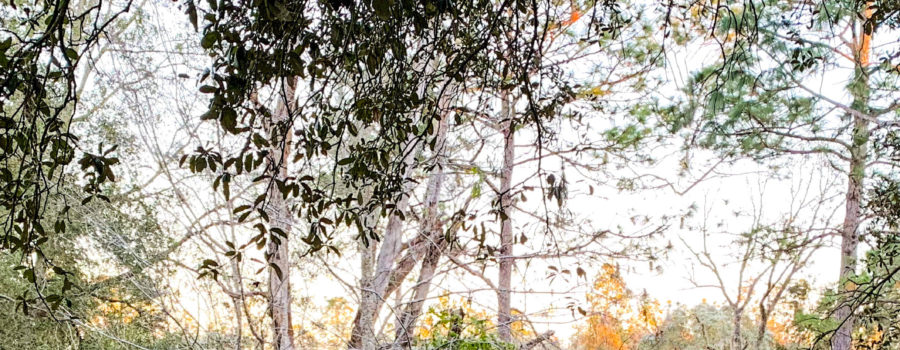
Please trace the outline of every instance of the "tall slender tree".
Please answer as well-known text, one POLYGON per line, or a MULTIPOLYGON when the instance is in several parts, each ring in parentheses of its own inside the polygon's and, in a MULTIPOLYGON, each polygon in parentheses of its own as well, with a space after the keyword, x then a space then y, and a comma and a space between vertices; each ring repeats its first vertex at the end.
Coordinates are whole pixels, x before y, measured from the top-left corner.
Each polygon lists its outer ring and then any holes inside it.
POLYGON ((269 129, 272 135, 271 148, 266 159, 267 167, 274 169, 275 178, 267 191, 267 195, 270 199, 267 210, 272 218, 272 234, 267 244, 266 256, 269 266, 268 289, 269 310, 272 319, 275 348, 281 350, 294 350, 294 335, 291 314, 292 299, 290 278, 291 274, 290 251, 290 240, 293 224, 293 216, 287 200, 287 194, 279 191, 276 185, 277 181, 286 181, 291 151, 292 121, 291 115, 296 112, 295 96, 296 78, 287 78, 279 87, 283 92, 279 97, 269 129))
MULTIPOLYGON (((862 220, 860 206, 864 199, 864 183, 873 166, 891 161, 869 151, 873 136, 897 125, 896 112, 900 102, 890 87, 895 64, 888 53, 885 64, 872 65, 873 41, 880 29, 894 24, 896 12, 890 4, 883 7, 870 1, 836 1, 800 5, 771 1, 754 1, 691 5, 681 19, 699 25, 674 36, 683 38, 692 30, 699 29, 712 34, 699 40, 714 43, 718 47, 716 59, 693 76, 685 88, 687 98, 673 108, 664 108, 663 118, 675 131, 691 125, 692 132, 685 134, 688 145, 716 148, 730 155, 749 155, 757 159, 765 159, 782 155, 821 155, 827 157, 834 168, 841 169, 847 181, 844 222, 838 230, 841 238, 840 289, 852 288, 852 279, 856 272, 857 250, 862 220), (834 65, 850 72, 845 90, 851 96, 848 102, 831 89, 815 88, 814 82, 824 80, 833 85, 834 74, 824 74, 822 68, 834 65)), ((854 310, 847 305, 840 305, 834 314, 839 325, 832 337, 833 349, 850 349, 854 310)))

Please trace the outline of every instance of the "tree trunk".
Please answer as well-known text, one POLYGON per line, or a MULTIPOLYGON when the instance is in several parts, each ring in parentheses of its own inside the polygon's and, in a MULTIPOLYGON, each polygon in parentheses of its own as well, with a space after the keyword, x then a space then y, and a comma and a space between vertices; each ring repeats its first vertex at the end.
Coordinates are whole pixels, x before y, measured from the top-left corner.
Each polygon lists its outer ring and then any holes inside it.
POLYGON ((761 313, 760 318, 760 322, 758 328, 756 340, 756 349, 763 349, 763 344, 765 340, 765 335, 767 331, 767 324, 769 315, 766 311, 766 313, 761 313))
POLYGON ((416 320, 420 316, 424 303, 430 290, 431 281, 443 251, 448 246, 448 242, 443 237, 439 223, 438 205, 445 175, 443 168, 446 162, 445 142, 449 124, 448 117, 449 97, 456 93, 450 92, 441 97, 438 107, 442 111, 436 134, 435 163, 428 181, 425 195, 423 219, 420 230, 427 238, 423 243, 426 247, 417 283, 414 287, 412 299, 405 307, 399 318, 395 338, 394 349, 401 349, 409 347, 411 341, 416 320))
MULTIPOLYGON (((351 334, 349 349, 375 350, 377 346, 377 340, 374 331, 375 322, 378 313, 388 294, 387 288, 391 279, 394 263, 398 256, 402 245, 402 236, 403 222, 398 215, 391 215, 381 241, 381 246, 378 252, 374 274, 367 282, 363 283, 360 304, 351 334)), ((406 152, 403 160, 405 167, 403 176, 404 180, 409 177, 412 171, 415 151, 417 144, 412 137, 402 152, 406 152)), ((404 183, 400 199, 395 208, 402 212, 408 209, 409 195, 409 183, 404 183)))
POLYGON ((430 247, 423 261, 417 283, 414 287, 412 299, 406 306, 400 316, 396 333, 396 337, 394 349, 401 349, 408 348, 411 342, 416 320, 420 315, 426 299, 430 290, 431 282, 443 250, 448 246, 441 236, 438 242, 432 243, 436 246, 430 247))
MULTIPOLYGON (((268 270, 269 274, 269 309, 273 324, 273 331, 275 350, 293 350, 293 332, 291 318, 291 305, 289 243, 292 226, 292 215, 282 194, 272 183, 267 193, 268 205, 267 211, 272 221, 272 226, 282 229, 286 236, 268 240, 266 252, 270 266, 268 270)), ((289 79, 284 85, 270 128, 273 129, 273 134, 282 137, 275 137, 267 161, 269 167, 278 168, 275 172, 277 180, 287 178, 287 164, 289 160, 292 133, 288 125, 294 99, 295 79, 289 79)))
POLYGON ((511 186, 515 154, 514 149, 514 126, 513 119, 515 115, 514 104, 508 91, 502 91, 501 96, 501 122, 504 141, 503 165, 501 170, 500 183, 501 228, 500 237, 498 291, 498 334, 501 340, 508 342, 512 342, 512 337, 510 325, 512 321, 511 310, 511 276, 514 262, 512 258, 513 250, 513 240, 511 210, 512 201, 511 186))
MULTIPOLYGON (((406 253, 403 257, 399 259, 391 273, 385 295, 388 295, 396 291, 415 266, 427 253, 427 246, 426 242, 436 241, 437 237, 429 237, 423 232, 410 242, 406 253)), ((363 247, 362 253, 369 258, 363 257, 362 266, 363 271, 361 279, 361 286, 372 283, 369 279, 373 274, 376 250, 374 244, 369 247, 363 247)), ((349 348, 360 348, 362 343, 361 335, 359 333, 360 313, 357 312, 352 324, 355 330, 351 334, 351 340, 349 343, 349 348)), ((380 312, 380 308, 383 303, 379 303, 375 310, 375 313, 380 312)), ((360 300, 362 299, 362 295, 360 295, 360 300)))
MULTIPOLYGON (((848 179, 848 185, 845 202, 845 215, 841 231, 841 249, 840 286, 844 291, 851 291, 855 287, 849 280, 856 273, 857 248, 859 243, 860 207, 864 189, 863 184, 865 176, 867 157, 867 148, 869 133, 868 120, 854 114, 853 119, 853 128, 848 179)), ((856 64, 854 77, 849 89, 853 97, 852 108, 861 113, 867 114, 869 110, 868 106, 869 94, 868 69, 871 51, 871 33, 866 33, 865 29, 860 29, 858 36, 857 47, 854 48, 856 64)), ((835 313, 835 317, 840 325, 833 336, 832 345, 832 350, 849 350, 852 345, 852 331, 855 321, 852 308, 848 305, 841 305, 835 313)), ((872 15, 871 3, 866 2, 863 17, 867 19, 872 15)), ((849 303, 850 299, 844 299, 843 303, 849 303)))
POLYGON ((235 350, 242 350, 242 314, 241 314, 243 307, 243 291, 240 270, 240 268, 236 259, 232 259, 230 264, 232 275, 232 287, 236 294, 231 296, 234 310, 236 334, 235 335, 235 350))
POLYGON ((742 310, 737 310, 737 308, 734 312, 733 323, 732 346, 732 350, 739 350, 743 349, 742 339, 741 334, 742 310))

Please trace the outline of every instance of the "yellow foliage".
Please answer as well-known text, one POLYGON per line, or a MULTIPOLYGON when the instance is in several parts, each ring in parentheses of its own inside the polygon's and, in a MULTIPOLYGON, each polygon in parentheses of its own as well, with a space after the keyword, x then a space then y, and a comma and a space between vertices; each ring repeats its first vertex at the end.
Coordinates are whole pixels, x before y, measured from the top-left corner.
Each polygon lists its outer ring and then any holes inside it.
POLYGON ((97 313, 91 319, 91 323, 96 326, 105 326, 111 322, 120 322, 124 324, 129 324, 139 317, 142 311, 147 312, 155 312, 159 311, 159 307, 148 302, 129 302, 123 297, 118 289, 112 288, 109 292, 108 301, 98 305, 96 309, 97 313))
MULTIPOLYGON (((884 336, 884 332, 880 329, 875 329, 865 334, 861 340, 862 344, 858 344, 857 347, 865 349, 881 349, 884 336)), ((864 332, 866 331, 864 328, 860 330, 864 332)))
POLYGON ((326 348, 338 348, 345 346, 346 342, 350 337, 355 311, 350 305, 348 301, 340 297, 328 299, 325 309, 320 317, 319 322, 325 328, 325 332, 313 332, 315 340, 318 344, 327 345, 326 348))
POLYGON ((526 327, 525 321, 524 323, 521 317, 516 316, 521 316, 521 312, 515 309, 511 312, 515 321, 510 324, 511 332, 512 330, 513 335, 520 339, 527 339, 534 338, 536 335, 534 331, 530 328, 526 327))
POLYGON ((599 96, 601 97, 609 94, 609 91, 604 89, 600 86, 596 86, 591 89, 591 94, 595 96, 599 96))
MULTIPOLYGON (((462 337, 472 336, 485 329, 493 329, 492 314, 482 309, 473 308, 471 301, 460 298, 452 301, 448 293, 438 298, 438 304, 432 308, 433 311, 444 312, 452 311, 461 312, 463 319, 460 323, 464 326, 461 333, 462 337), (482 327, 475 327, 476 323, 482 327)), ((434 312, 428 312, 424 316, 420 325, 416 330, 416 335, 422 339, 428 339, 432 338, 436 335, 446 336, 450 332, 451 324, 444 322, 440 322, 438 314, 434 312)))
MULTIPOLYGON (((429 339, 439 336, 445 337, 449 334, 452 327, 457 326, 462 327, 460 337, 476 337, 496 329, 494 321, 495 314, 484 309, 474 307, 470 299, 458 298, 452 298, 446 294, 438 298, 437 305, 433 306, 430 311, 425 314, 415 332, 419 339, 429 339), (446 322, 448 316, 453 317, 452 315, 462 316, 457 322, 446 322)), ((512 313, 515 319, 510 326, 513 336, 520 339, 530 339, 535 337, 537 333, 523 320, 521 311, 513 309, 512 313)))

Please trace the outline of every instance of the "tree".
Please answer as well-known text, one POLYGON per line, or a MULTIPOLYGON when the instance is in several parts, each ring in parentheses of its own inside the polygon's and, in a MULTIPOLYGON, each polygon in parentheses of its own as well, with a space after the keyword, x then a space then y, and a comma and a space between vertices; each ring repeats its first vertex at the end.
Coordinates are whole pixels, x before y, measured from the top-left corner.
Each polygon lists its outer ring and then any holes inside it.
MULTIPOLYGON (((294 349, 294 337, 291 319, 291 300, 290 275, 291 267, 289 261, 290 254, 289 245, 293 219, 288 205, 285 201, 288 197, 287 193, 280 192, 277 187, 270 184, 265 195, 270 199, 266 210, 272 214, 273 227, 267 246, 266 257, 270 267, 268 287, 270 291, 268 295, 273 326, 276 349, 294 349)), ((283 82, 279 88, 284 92, 279 97, 276 109, 268 127, 271 138, 271 145, 266 158, 267 168, 272 169, 274 183, 285 180, 287 176, 287 167, 291 151, 291 132, 280 131, 289 127, 288 121, 296 110, 294 90, 297 82, 292 78, 283 82)))
MULTIPOLYGON (((898 243, 896 239, 897 225, 900 219, 900 207, 898 207, 898 181, 892 175, 876 174, 874 182, 868 192, 868 201, 864 206, 867 216, 872 219, 866 229, 867 244, 870 248, 863 259, 864 269, 850 281, 854 284, 849 291, 830 291, 820 303, 819 308, 806 316, 803 324, 816 334, 818 340, 827 335, 829 329, 820 325, 827 324, 829 311, 842 304, 847 305, 857 310, 857 326, 852 335, 853 343, 860 348, 890 348, 895 346, 898 321, 896 317, 896 301, 898 297, 898 269, 896 263, 898 243)), ((891 137, 879 141, 877 145, 888 148, 891 154, 896 147, 895 140, 891 137)))
POLYGON ((767 348, 775 346, 825 347, 815 341, 830 338, 835 348, 892 346, 896 330, 895 206, 898 116, 896 47, 888 37, 897 28, 900 9, 890 1, 829 0, 814 4, 758 0, 715 2, 634 2, 483 0, 467 2, 392 0, 182 0, 175 5, 122 2, 41 1, 0 5, 0 212, 6 223, 0 250, 0 308, 11 314, 0 334, 13 347, 158 348, 419 348, 530 349, 558 347, 553 328, 563 316, 577 323, 576 348, 767 348), (699 226, 704 245, 684 244, 712 283, 697 277, 693 282, 721 290, 725 303, 671 309, 662 325, 657 301, 629 291, 617 265, 640 260, 659 272, 663 240, 673 216, 648 209, 660 203, 634 202, 647 178, 682 195, 743 157, 775 170, 766 176, 791 178, 795 192, 742 206, 720 226, 699 226), (832 234, 845 241, 841 287, 827 292, 813 311, 805 304, 811 287, 797 279, 832 234), (679 177, 697 169, 696 154, 723 156, 682 191, 663 174, 672 154, 682 153, 679 177), (850 184, 841 193, 845 223, 831 225, 830 192, 794 180, 812 178, 827 189, 835 170, 850 184), (687 61, 691 77, 671 101, 659 103, 674 93, 671 55, 687 61), (823 161, 797 175, 784 170, 783 165, 812 154, 823 161), (811 87, 842 74, 851 82, 841 91, 811 87), (853 265, 858 238, 871 246, 861 272, 853 265), (790 208, 775 219, 761 213, 790 196, 790 208), (596 279, 589 279, 590 266, 602 266, 596 279))
MULTIPOLYGON (((705 303, 690 308, 680 305, 668 312, 656 333, 641 340, 638 349, 698 349, 732 349, 731 345, 733 341, 733 316, 730 308, 722 308, 705 303)), ((755 325, 746 317, 743 321, 742 343, 748 344, 753 343, 755 325)), ((763 346, 756 349, 770 349, 770 340, 767 339, 763 346)))
MULTIPOLYGON (((886 161, 882 155, 870 152, 872 136, 896 125, 897 98, 889 92, 895 65, 889 57, 880 65, 871 63, 873 38, 881 29, 895 26, 897 12, 893 5, 862 1, 824 1, 814 4, 810 13, 805 6, 765 1, 751 1, 742 3, 705 5, 695 4, 683 16, 685 23, 696 23, 711 30, 709 41, 721 49, 716 61, 697 72, 685 88, 689 98, 663 114, 666 121, 676 130, 692 125, 697 132, 686 135, 689 144, 720 149, 731 155, 746 154, 758 159, 791 154, 818 154, 828 156, 834 168, 842 168, 847 180, 844 221, 841 227, 842 246, 841 285, 845 284, 856 272, 856 253, 861 222, 860 205, 864 200, 864 182, 873 166, 886 161), (835 64, 851 72, 846 89, 851 98, 847 102, 827 91, 812 87, 813 80, 821 78, 819 68, 835 64), (812 31, 800 28, 808 24, 812 31)), ((834 349, 850 349, 850 331, 853 327, 852 309, 841 305, 834 316, 841 321, 832 342, 834 349)))
MULTIPOLYGON (((96 189, 94 200, 83 201, 84 185, 94 182, 79 178, 80 172, 60 169, 54 175, 54 184, 46 189, 40 222, 47 227, 55 226, 28 255, 20 256, 22 252, 11 246, 1 251, 3 282, 0 289, 4 319, 3 343, 7 346, 41 349, 54 349, 78 346, 87 349, 107 349, 139 344, 148 348, 168 348, 185 346, 189 341, 169 326, 176 322, 160 300, 167 286, 162 278, 168 271, 155 265, 183 242, 171 241, 155 214, 159 209, 156 203, 139 193, 145 182, 117 165, 115 183, 112 178, 96 189)), ((113 30, 104 32, 111 37, 91 45, 84 53, 86 65, 77 76, 75 94, 80 108, 75 112, 70 105, 60 117, 66 120, 67 133, 79 135, 81 130, 90 130, 91 134, 72 141, 72 146, 87 150, 106 147, 100 145, 118 145, 114 158, 128 162, 140 158, 144 153, 135 146, 133 129, 120 128, 121 119, 109 118, 116 106, 115 100, 126 93, 117 88, 110 94, 104 87, 125 87, 119 81, 105 80, 106 70, 97 67, 94 60, 109 60, 121 43, 113 38, 150 30, 137 24, 147 14, 139 12, 110 19, 113 30), (85 90, 87 84, 99 84, 99 91, 85 90)), ((109 9, 99 7, 84 13, 93 16, 94 11, 104 19, 109 9)), ((148 78, 129 81, 134 85, 146 83, 148 78)), ((47 88, 54 89, 54 83, 48 83, 47 88)), ((59 102, 48 98, 52 104, 59 102)))
POLYGON ((574 338, 573 347, 577 349, 593 350, 633 349, 638 345, 643 337, 655 333, 660 325, 661 310, 657 301, 644 297, 635 296, 627 287, 618 267, 610 264, 604 264, 598 272, 591 289, 587 296, 589 308, 585 310, 578 310, 588 317, 577 328, 577 332, 574 338))
MULTIPOLYGON (((201 148, 185 161, 194 171, 216 171, 223 185, 245 172, 255 175, 254 182, 267 182, 285 197, 300 199, 293 212, 311 224, 304 240, 312 253, 326 248, 337 253, 333 240, 338 227, 355 225, 367 255, 365 262, 376 256, 371 271, 364 261, 361 305, 350 347, 374 347, 374 326, 382 301, 391 289, 392 272, 401 250, 403 221, 407 216, 412 185, 408 180, 419 163, 413 158, 420 149, 434 150, 439 139, 435 132, 443 119, 440 103, 456 83, 473 87, 478 91, 503 91, 519 96, 503 102, 511 112, 521 99, 526 108, 522 114, 501 116, 508 140, 506 149, 512 152, 512 134, 518 125, 530 124, 537 129, 539 150, 544 119, 550 119, 572 95, 569 87, 556 79, 562 72, 541 66, 544 44, 553 41, 548 33, 559 28, 553 17, 542 27, 533 23, 560 7, 552 3, 500 2, 483 1, 463 4, 420 4, 378 1, 367 3, 285 1, 271 4, 211 3, 206 8, 188 1, 187 11, 190 18, 205 18, 202 45, 215 58, 214 68, 203 77, 205 84, 200 90, 213 96, 205 119, 217 121, 217 126, 243 140, 246 146, 234 152, 201 148), (274 85, 278 80, 299 75, 297 115, 291 115, 278 135, 261 132, 272 114, 258 102, 263 94, 282 94, 274 85), (287 173, 277 177, 272 167, 256 170, 268 151, 266 147, 292 133, 295 153, 287 173), (331 165, 330 179, 321 179, 315 171, 331 165), (382 235, 378 233, 379 215, 387 219, 382 235), (556 84, 543 89, 541 81, 548 79, 556 84), (501 66, 493 64, 501 56, 501 66)), ((500 318, 509 319, 509 283, 512 266, 511 188, 501 186, 498 216, 503 218, 501 257, 500 318)), ((268 221, 272 193, 257 197, 252 204, 238 206, 239 221, 258 220, 263 228, 255 243, 268 241, 265 231, 280 229, 268 221)), ((628 19, 622 17, 618 6, 596 6, 587 30, 615 35, 628 19)), ((504 182, 509 187, 514 154, 509 152, 504 182)), ((500 322, 501 336, 506 337, 507 322, 500 322)))
MULTIPOLYGON (((484 49, 505 22, 497 16, 516 6, 503 2, 498 10, 488 1, 454 5, 453 11, 444 4, 419 4, 379 1, 367 4, 288 1, 275 4, 212 4, 201 10, 191 1, 186 11, 195 23, 198 11, 205 11, 204 47, 216 57, 215 69, 207 75, 211 83, 200 90, 214 95, 205 119, 217 120, 222 129, 247 140, 246 147, 229 156, 201 149, 189 159, 193 170, 216 169, 235 175, 255 170, 259 162, 247 162, 243 159, 262 158, 265 146, 294 132, 296 148, 294 159, 312 165, 322 153, 321 161, 334 163, 333 180, 340 179, 345 189, 335 196, 337 181, 319 182, 308 174, 289 174, 277 180, 268 169, 255 179, 275 183, 282 196, 300 197, 302 211, 298 215, 313 223, 304 241, 313 253, 328 246, 332 231, 342 224, 356 224, 363 244, 383 238, 371 283, 365 283, 364 301, 360 309, 360 332, 354 332, 354 339, 373 340, 372 323, 387 288, 391 269, 400 247, 399 236, 408 198, 407 179, 413 166, 412 157, 421 146, 435 147, 436 106, 450 81, 439 76, 460 80, 485 69, 484 49), (306 112, 291 116, 277 134, 265 136, 257 130, 271 114, 250 101, 259 91, 258 85, 268 85, 281 78, 300 75, 303 89, 297 109, 306 112), (363 222, 380 212, 389 218, 383 237, 376 233, 372 222, 363 222), (439 59, 448 62, 433 69, 431 62, 439 59), (352 19, 345 18, 343 11, 353 13, 352 19), (276 8, 286 10, 276 14, 269 10, 276 8), (372 132, 359 138, 359 131, 372 132), (457 48, 458 41, 468 44, 457 48)), ((263 223, 268 222, 267 204, 272 196, 261 196, 249 206, 242 206, 241 222, 256 212, 263 223)), ((258 240, 267 241, 263 234, 258 240)))
MULTIPOLYGON (((722 204, 713 205, 704 202, 702 223, 697 227, 687 225, 691 231, 701 233, 701 244, 689 244, 685 237, 680 238, 698 266, 708 274, 713 282, 708 282, 695 274, 691 275, 691 282, 698 288, 713 288, 720 291, 733 318, 731 349, 756 348, 764 347, 768 340, 767 329, 769 321, 798 277, 801 271, 826 243, 837 207, 832 203, 838 196, 831 191, 837 180, 823 171, 818 173, 816 180, 791 180, 790 189, 786 197, 779 200, 792 203, 785 213, 776 214, 776 222, 766 222, 763 217, 774 214, 768 203, 778 202, 769 189, 768 174, 762 174, 758 180, 759 193, 752 201, 752 212, 746 213, 737 210, 720 221, 710 222, 714 208, 728 208, 728 199, 714 199, 722 204), (744 343, 743 318, 754 317, 757 325, 755 342, 744 343), (735 224, 739 225, 742 218, 747 218, 749 227, 735 232, 730 231, 735 224), (716 252, 728 252, 726 257, 716 252)), ((801 171, 809 165, 805 164, 792 172, 801 171)))
MULTIPOLYGON (((413 332, 417 319, 421 315, 425 300, 428 296, 437 266, 442 255, 450 243, 448 235, 441 231, 439 203, 446 175, 445 170, 448 156, 447 137, 450 121, 449 106, 450 98, 444 97, 443 103, 439 103, 439 110, 443 113, 438 126, 433 168, 426 186, 420 232, 425 241, 421 244, 426 246, 421 262, 421 266, 412 297, 411 301, 406 305, 399 318, 395 337, 394 348, 401 349, 408 346, 413 338, 413 332)), ((454 222, 451 226, 459 226, 454 222)))
MULTIPOLYGON (((118 3, 74 4, 67 1, 38 1, 19 10, 14 1, 3 5, 4 12, 14 13, 3 24, 3 32, 0 36, 0 114, 0 162, 3 166, 0 176, 0 210, 3 214, 3 229, 0 250, 19 253, 23 257, 36 254, 43 260, 53 259, 40 248, 55 234, 61 234, 67 228, 68 213, 74 204, 57 205, 70 173, 66 168, 76 157, 84 178, 83 187, 85 198, 72 201, 85 204, 94 199, 109 201, 101 186, 117 180, 111 166, 116 165, 115 147, 99 146, 96 151, 78 143, 79 137, 69 131, 84 85, 83 79, 90 75, 91 66, 78 63, 90 60, 108 27, 121 23, 120 16, 129 9, 131 2, 118 3)), ((31 266, 26 266, 30 274, 40 274, 31 266)))

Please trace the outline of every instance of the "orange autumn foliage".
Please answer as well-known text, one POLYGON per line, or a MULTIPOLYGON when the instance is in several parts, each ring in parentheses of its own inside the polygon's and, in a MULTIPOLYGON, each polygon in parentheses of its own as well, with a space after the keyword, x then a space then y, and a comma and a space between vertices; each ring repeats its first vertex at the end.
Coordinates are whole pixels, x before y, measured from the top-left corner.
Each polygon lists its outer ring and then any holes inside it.
POLYGON ((573 10, 570 15, 570 18, 562 23, 563 26, 568 26, 575 23, 576 22, 580 19, 581 15, 580 11, 576 10, 578 9, 573 9, 573 10))
POLYGON ((595 350, 630 349, 635 347, 643 336, 656 330, 659 324, 662 312, 659 303, 655 300, 644 298, 638 301, 627 287, 619 272, 618 268, 609 264, 604 264, 597 276, 590 292, 585 295, 590 308, 586 313, 587 317, 582 324, 576 327, 576 333, 574 341, 574 349, 595 350))
POLYGON ((766 322, 766 328, 771 334, 773 341, 780 346, 787 346, 793 344, 804 344, 809 345, 814 336, 807 331, 802 330, 796 327, 794 316, 794 310, 785 304, 779 304, 775 311, 766 322))

